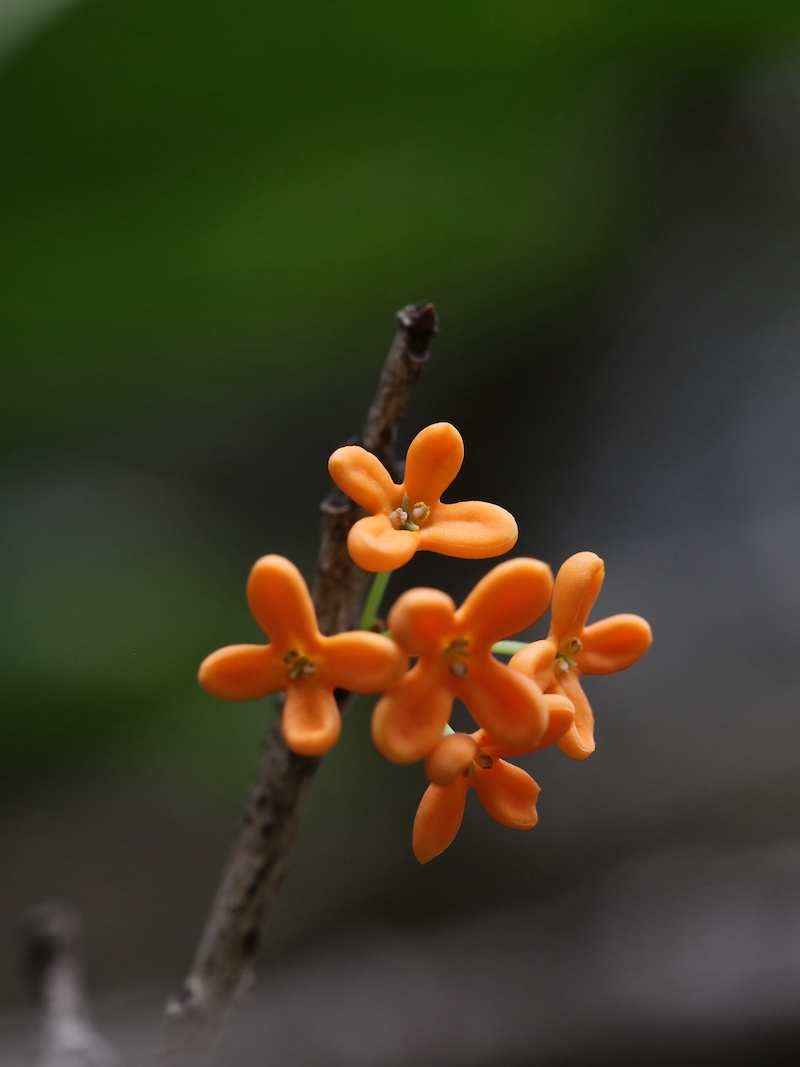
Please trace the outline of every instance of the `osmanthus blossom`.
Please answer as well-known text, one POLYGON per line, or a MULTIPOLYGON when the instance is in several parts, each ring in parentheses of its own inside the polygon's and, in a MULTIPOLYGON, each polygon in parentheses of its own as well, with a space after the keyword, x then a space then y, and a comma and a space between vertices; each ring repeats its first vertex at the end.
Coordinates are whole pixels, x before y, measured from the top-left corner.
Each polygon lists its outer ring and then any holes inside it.
POLYGON ((375 572, 391 571, 407 563, 418 550, 427 550, 455 557, 476 559, 493 557, 509 551, 517 541, 518 533, 516 522, 510 513, 495 504, 473 501, 445 504, 439 499, 460 470, 464 456, 463 440, 457 429, 448 422, 429 425, 417 435, 408 449, 403 483, 397 486, 377 456, 359 446, 351 445, 339 448, 330 456, 329 469, 334 482, 352 499, 371 514, 353 524, 348 536, 348 550, 353 560, 365 570, 375 572))
POLYGON ((408 666, 407 658, 394 642, 376 633, 357 631, 325 636, 320 633, 312 600, 301 573, 289 560, 277 555, 266 555, 257 561, 250 574, 247 587, 248 604, 256 621, 271 639, 268 645, 240 644, 222 648, 205 658, 199 670, 199 683, 211 694, 230 700, 251 700, 284 689, 286 697, 282 715, 283 736, 291 749, 304 756, 318 756, 329 750, 337 741, 341 728, 341 717, 332 690, 341 688, 360 693, 376 692, 398 681, 408 666))
MULTIPOLYGON (((534 779, 525 771, 501 758, 527 754, 495 742, 483 729, 471 734, 453 733, 441 739, 426 758, 425 769, 431 783, 422 798, 414 822, 412 840, 413 851, 420 863, 426 863, 438 855, 451 844, 462 822, 468 790, 473 787, 486 812, 500 824, 519 830, 531 829, 538 820, 536 803, 540 790, 534 779)), ((537 746, 526 751, 537 751, 554 743, 572 726, 574 711, 571 702, 559 694, 545 697, 549 706, 549 725, 537 746)))
POLYGON ((540 617, 549 603, 552 586, 551 569, 541 561, 520 557, 501 563, 480 580, 458 610, 447 593, 427 588, 411 589, 400 596, 389 613, 388 624, 393 639, 407 655, 417 657, 416 665, 380 698, 373 712, 372 735, 378 750, 392 762, 409 763, 424 758, 438 742, 449 719, 455 698, 462 699, 479 725, 488 731, 496 742, 518 750, 531 749, 538 744, 548 726, 548 705, 539 686, 530 678, 500 662, 491 652, 492 644, 526 628, 540 617))
POLYGON ((586 621, 604 581, 604 565, 602 559, 592 552, 581 552, 570 557, 559 570, 553 592, 550 630, 547 638, 530 645, 512 656, 509 667, 535 682, 546 692, 565 696, 574 704, 575 722, 558 742, 560 748, 573 759, 587 758, 595 749, 593 713, 579 681, 582 675, 601 675, 620 671, 632 665, 646 652, 652 641, 651 628, 643 618, 632 614, 618 614, 587 626, 586 621))

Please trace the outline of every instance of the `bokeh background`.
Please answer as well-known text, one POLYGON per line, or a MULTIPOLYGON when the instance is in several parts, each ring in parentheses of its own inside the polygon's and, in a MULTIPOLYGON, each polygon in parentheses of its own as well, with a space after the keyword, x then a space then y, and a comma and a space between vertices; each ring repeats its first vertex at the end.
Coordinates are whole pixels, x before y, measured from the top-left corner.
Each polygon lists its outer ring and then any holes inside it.
MULTIPOLYGON (((409 832, 424 775, 383 763, 369 745, 367 700, 356 706, 316 782, 280 902, 269 919, 258 986, 230 1026, 220 1063, 344 1067, 797 1063, 800 1035, 800 4, 786 0, 499 0, 275 3, 270 0, 0 0, 0 1064, 29 1064, 35 1020, 18 967, 18 919, 40 900, 68 899, 84 914, 88 977, 101 1026, 131 1067, 148 1062, 163 998, 185 973, 272 714, 269 700, 228 707, 197 691, 195 666, 215 646, 258 637, 243 600, 247 569, 265 551, 289 555, 311 576, 328 453, 359 429, 401 305, 433 299, 442 329, 403 428, 404 442, 429 421, 455 421, 468 443, 457 496, 497 500, 519 518, 521 551, 552 563, 587 547, 605 556, 608 577, 596 616, 634 610, 653 622, 654 649, 629 673, 587 683, 598 720, 598 753, 583 764, 548 750, 526 764, 542 786, 539 827, 524 835, 494 825, 474 803, 451 850, 423 869, 412 858, 409 832)), ((422 556, 393 585, 435 584, 459 598, 487 566, 422 556)))

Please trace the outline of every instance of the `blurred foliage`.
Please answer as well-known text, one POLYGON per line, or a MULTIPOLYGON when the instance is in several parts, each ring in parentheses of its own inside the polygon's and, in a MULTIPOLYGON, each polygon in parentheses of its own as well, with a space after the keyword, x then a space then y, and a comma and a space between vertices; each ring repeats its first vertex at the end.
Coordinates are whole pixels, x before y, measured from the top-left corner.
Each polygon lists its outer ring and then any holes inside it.
POLYGON ((345 354, 350 374, 383 349, 387 314, 411 299, 434 298, 445 312, 453 344, 486 328, 487 320, 526 321, 572 291, 577 279, 605 269, 638 233, 652 175, 646 165, 655 120, 686 85, 727 75, 770 42, 796 36, 798 7, 787 0, 642 3, 638 0, 467 0, 457 3, 304 0, 291 6, 257 0, 84 0, 63 12, 0 70, 0 198, 4 252, 0 263, 1 427, 6 446, 55 442, 178 395, 205 403, 221 389, 248 389, 294 396, 321 362, 345 354))
MULTIPOLYGON (((669 4, 631 0, 463 0, 459 3, 306 0, 290 5, 257 0, 84 0, 62 11, 0 68, 0 448, 47 462, 125 424, 146 436, 149 424, 253 397, 272 418, 300 418, 302 396, 373 377, 394 309, 411 300, 434 298, 445 317, 449 350, 463 352, 462 375, 477 337, 492 340, 498 321, 524 335, 547 312, 608 273, 645 232, 658 197, 657 147, 664 120, 703 84, 723 84, 750 60, 800 37, 797 5, 789 0, 676 0, 669 4)), ((194 691, 195 663, 214 645, 255 636, 243 602, 244 568, 215 553, 204 518, 181 512, 168 493, 74 485, 7 500, 0 518, 0 635, 3 645, 0 765, 5 778, 48 759, 72 766, 121 731, 158 736, 174 756, 189 733, 215 771, 250 759, 265 708, 222 715, 194 691)))

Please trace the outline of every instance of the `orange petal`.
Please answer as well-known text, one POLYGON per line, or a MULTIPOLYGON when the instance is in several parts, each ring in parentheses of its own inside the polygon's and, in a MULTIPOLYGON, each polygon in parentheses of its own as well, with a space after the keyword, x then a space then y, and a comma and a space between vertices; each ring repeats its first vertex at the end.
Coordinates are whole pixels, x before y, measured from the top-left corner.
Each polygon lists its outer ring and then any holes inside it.
POLYGON ((247 594, 251 612, 258 623, 281 652, 296 645, 300 645, 303 651, 312 651, 318 646, 319 634, 314 607, 306 584, 298 568, 286 558, 276 555, 267 555, 258 560, 252 568, 247 585, 247 594))
POLYGON ((538 745, 538 750, 546 748, 559 741, 572 727, 575 721, 575 708, 571 700, 562 694, 553 693, 544 695, 545 703, 548 711, 549 719, 547 728, 538 745))
POLYGON ((574 671, 569 671, 555 686, 556 690, 569 699, 575 707, 575 720, 573 725, 558 742, 558 747, 570 757, 577 760, 587 758, 595 751, 594 728, 594 719, 590 705, 574 671))
POLYGON ((473 737, 464 733, 454 733, 442 739, 430 752, 425 761, 425 772, 431 783, 444 786, 449 784, 469 767, 479 747, 473 737))
POLYGON ((396 683, 406 671, 409 660, 394 642, 376 633, 360 631, 351 631, 322 639, 322 654, 320 661, 326 682, 333 687, 340 687, 359 693, 366 693, 378 691, 396 683))
POLYGON ((532 751, 539 751, 556 743, 572 727, 575 717, 574 705, 565 695, 550 692, 543 697, 549 718, 547 729, 535 747, 520 750, 507 745, 498 744, 483 730, 471 735, 478 746, 494 758, 525 755, 532 751))
POLYGON ((376 704, 372 719, 372 734, 375 745, 385 758, 401 764, 414 762, 425 757, 439 741, 450 716, 454 699, 453 690, 447 683, 448 676, 444 670, 421 661, 394 686, 385 692, 376 704))
POLYGON ((339 488, 358 504, 373 514, 382 511, 389 512, 397 506, 402 497, 402 491, 393 481, 387 470, 374 454, 359 446, 351 445, 339 448, 331 455, 328 465, 331 476, 339 488))
POLYGON ((381 572, 395 570, 408 562, 420 546, 419 540, 420 534, 414 531, 394 529, 386 513, 382 513, 363 518, 356 522, 351 529, 348 536, 348 551, 354 562, 365 570, 373 572, 381 572))
POLYGON ((497 505, 479 501, 468 501, 451 504, 434 505, 430 518, 420 531, 420 548, 446 555, 461 558, 480 559, 492 557, 509 551, 517 541, 518 531, 516 522, 511 514, 497 505))
POLYGON ((631 614, 619 614, 597 622, 585 628, 581 637, 583 648, 575 657, 581 674, 607 674, 625 669, 637 661, 648 649, 652 641, 652 632, 648 623, 641 617, 631 614))
POLYGON ((467 674, 461 681, 459 693, 475 719, 497 743, 507 745, 516 751, 530 751, 536 748, 547 727, 547 710, 543 695, 533 681, 517 671, 513 671, 489 656, 470 660, 467 674))
POLYGON ((447 848, 452 842, 462 822, 467 792, 469 786, 465 778, 457 778, 450 786, 430 785, 423 796, 416 815, 413 828, 412 843, 415 856, 420 863, 427 863, 447 848))
POLYGON ((460 470, 464 455, 463 439, 457 429, 449 423, 441 422, 426 427, 414 438, 407 452, 403 488, 408 495, 409 503, 412 507, 419 501, 431 506, 436 503, 460 470))
POLYGON ((455 605, 451 598, 442 591, 420 587, 409 590, 402 594, 391 608, 387 621, 392 637, 407 654, 437 656, 441 654, 446 644, 455 634, 455 605))
POLYGON ((603 583, 604 567, 602 559, 592 552, 581 552, 570 557, 561 567, 556 578, 553 594, 550 634, 558 645, 566 638, 579 635, 603 583))
POLYGON ((288 675, 287 668, 274 648, 270 645, 239 644, 225 647, 216 651, 204 659, 199 669, 198 679, 202 687, 211 694, 229 700, 248 700, 261 697, 285 686, 288 675))
POLYGON ((536 825, 538 818, 536 803, 540 790, 536 782, 522 769, 499 759, 490 770, 478 774, 474 784, 475 789, 482 804, 491 817, 503 825, 516 829, 529 829, 536 825))
POLYGON ((480 580, 458 610, 457 617, 470 639, 470 647, 483 648, 491 645, 496 641, 513 635, 536 621, 546 609, 553 586, 552 574, 547 564, 533 559, 519 557, 499 564, 480 580))
POLYGON ((287 744, 296 753, 307 756, 319 756, 331 749, 338 739, 341 729, 341 717, 335 699, 329 686, 312 677, 290 681, 286 687, 286 699, 282 716, 282 731, 287 744))
POLYGON ((530 644, 512 656, 507 665, 512 669, 517 670, 534 680, 543 691, 553 683, 553 666, 557 649, 553 642, 546 640, 540 640, 530 644))

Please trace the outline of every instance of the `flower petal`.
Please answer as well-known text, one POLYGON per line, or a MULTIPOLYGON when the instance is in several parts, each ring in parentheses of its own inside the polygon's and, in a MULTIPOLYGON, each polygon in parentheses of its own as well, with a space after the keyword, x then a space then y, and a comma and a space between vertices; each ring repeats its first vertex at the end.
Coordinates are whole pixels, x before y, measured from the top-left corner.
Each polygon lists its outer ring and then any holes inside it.
POLYGON ((280 652, 299 644, 302 651, 312 651, 317 647, 320 637, 314 608, 306 583, 297 567, 287 559, 278 555, 268 555, 259 559, 252 568, 247 585, 248 602, 253 616, 280 652))
POLYGON ((540 790, 536 782, 522 769, 499 759, 490 770, 478 774, 474 787, 482 804, 490 816, 502 825, 521 830, 529 829, 536 825, 538 818, 536 803, 540 790))
POLYGON ((511 514, 497 505, 480 501, 467 501, 458 503, 434 505, 429 519, 420 532, 420 549, 460 558, 479 559, 494 557, 510 550, 518 539, 518 530, 516 522, 511 514))
POLYGON ((631 614, 619 614, 597 622, 585 628, 582 635, 583 648, 575 657, 581 674, 607 674, 622 670, 632 665, 648 650, 652 641, 652 632, 648 623, 641 617, 631 614))
POLYGON ((416 815, 413 828, 412 843, 415 856, 420 863, 427 863, 438 855, 450 845, 457 833, 462 821, 467 793, 469 786, 465 779, 457 778, 450 786, 430 785, 423 796, 416 815))
POLYGON ((475 719, 496 743, 508 745, 516 751, 533 751, 545 732, 548 721, 546 705, 542 693, 531 679, 488 656, 471 659, 467 675, 461 680, 459 693, 475 719))
POLYGON ((394 686, 385 692, 376 704, 372 719, 372 737, 380 753, 393 762, 402 764, 414 762, 425 757, 438 742, 448 721, 454 699, 453 690, 448 684, 448 677, 443 668, 438 669, 425 661, 421 661, 394 686))
POLYGON ((397 507, 402 497, 402 490, 396 486, 386 468, 374 454, 359 446, 349 445, 337 449, 330 457, 328 467, 332 478, 339 488, 358 504, 373 514, 383 511, 389 512, 397 507))
POLYGON ((324 638, 320 660, 326 682, 333 687, 340 687, 359 693, 375 692, 392 685, 400 679, 407 669, 408 659, 394 642, 376 633, 361 631, 351 631, 324 638))
POLYGON ((471 736, 464 733, 453 733, 440 741, 430 752, 425 760, 425 771, 430 783, 444 786, 449 784, 469 767, 478 749, 475 739, 471 736))
POLYGON ((271 645, 238 644, 219 649, 204 659, 199 669, 198 679, 201 686, 210 694, 229 700, 251 700, 285 687, 288 672, 279 655, 271 645))
POLYGON ((594 718, 590 705, 582 688, 578 676, 574 671, 570 671, 554 686, 555 690, 569 699, 575 707, 575 720, 573 725, 557 743, 559 748, 573 759, 585 759, 595 751, 594 728, 594 718))
POLYGON ((531 643, 510 658, 508 665, 511 669, 517 670, 533 680, 543 691, 551 685, 553 680, 553 668, 556 651, 556 647, 553 642, 545 639, 531 643))
POLYGON ((406 530, 395 530, 385 512, 360 519, 352 527, 348 536, 348 551, 354 562, 365 570, 372 572, 381 572, 395 570, 408 562, 420 546, 418 532, 406 530))
POLYGON ((549 717, 548 726, 539 742, 537 750, 541 750, 548 747, 557 742, 572 728, 575 720, 575 708, 571 700, 562 694, 553 693, 545 694, 544 698, 549 717))
POLYGON ((319 756, 331 749, 338 739, 341 729, 341 716, 330 687, 312 677, 290 681, 286 687, 286 699, 282 716, 282 731, 287 744, 296 753, 307 756, 319 756))
POLYGON ((464 455, 463 439, 457 429, 446 421, 425 427, 414 439, 407 452, 403 488, 408 495, 409 503, 412 507, 419 501, 431 506, 436 503, 460 470, 464 455))
POLYGON ((471 735, 478 746, 494 758, 525 755, 533 751, 539 751, 558 742, 561 738, 573 725, 575 716, 574 705, 566 696, 556 693, 548 693, 543 697, 549 716, 548 725, 542 737, 534 748, 518 749, 508 745, 496 743, 483 729, 471 735))
POLYGON ((553 593, 550 635, 558 647, 565 638, 579 635, 601 588, 604 577, 604 565, 602 559, 592 552, 580 552, 569 558, 558 571, 553 593))
POLYGON ((470 638, 470 644, 480 648, 490 646, 496 641, 513 635, 536 621, 546 609, 553 586, 552 574, 547 564, 535 559, 520 557, 498 564, 477 583, 458 611, 457 616, 470 638))
POLYGON ((408 655, 420 655, 437 656, 441 654, 445 646, 456 633, 456 612, 455 605, 450 596, 439 590, 420 587, 404 592, 393 605, 388 616, 388 627, 395 641, 408 655))

